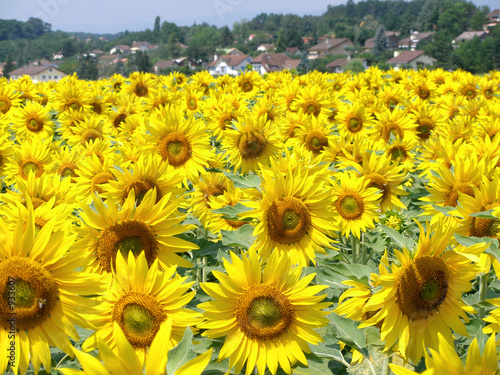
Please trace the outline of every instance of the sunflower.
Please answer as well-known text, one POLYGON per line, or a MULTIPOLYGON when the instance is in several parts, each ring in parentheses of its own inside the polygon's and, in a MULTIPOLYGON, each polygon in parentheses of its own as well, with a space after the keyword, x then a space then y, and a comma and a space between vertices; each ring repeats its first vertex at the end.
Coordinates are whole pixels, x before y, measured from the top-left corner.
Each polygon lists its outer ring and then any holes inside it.
POLYGON ((86 158, 79 164, 78 171, 78 176, 74 177, 75 184, 74 189, 78 197, 79 201, 90 203, 91 201, 91 197, 97 193, 102 194, 107 190, 109 181, 115 178, 111 172, 111 162, 107 157, 102 161, 95 155, 91 155, 91 157, 86 158))
POLYGON ((375 115, 375 120, 373 124, 373 130, 370 136, 371 136, 374 142, 378 141, 389 142, 391 136, 399 139, 410 138, 416 139, 416 131, 417 125, 414 120, 413 115, 400 107, 397 107, 390 110, 383 107, 377 109, 375 115))
POLYGON ((72 76, 67 76, 60 80, 57 85, 57 89, 54 94, 54 105, 56 110, 60 114, 70 110, 82 110, 86 111, 92 108, 90 104, 91 100, 92 100, 87 85, 82 81, 77 79, 76 75, 70 75, 72 76))
POLYGON ((437 128, 444 125, 443 117, 435 106, 430 106, 425 103, 425 101, 417 100, 414 104, 414 108, 412 108, 414 115, 414 120, 417 125, 416 132, 421 141, 425 141, 435 132, 437 128))
POLYGON ((259 89, 263 82, 262 78, 258 72, 252 70, 243 73, 236 78, 236 84, 241 92, 246 94, 249 97, 251 97, 257 93, 259 89))
POLYGON ((9 140, 10 136, 9 134, 2 134, 4 135, 0 135, 0 178, 4 177, 6 173, 6 168, 8 159, 10 159, 14 152, 15 148, 15 144, 11 141, 9 140))
POLYGON ((200 106, 204 92, 195 90, 193 87, 189 86, 184 89, 186 90, 182 95, 180 102, 182 106, 183 110, 187 115, 196 113, 200 111, 200 106))
POLYGON ((212 157, 209 135, 202 120, 193 116, 185 118, 180 108, 176 108, 168 106, 157 110, 150 116, 150 123, 145 125, 149 133, 146 137, 148 142, 143 146, 146 152, 156 151, 162 157, 163 161, 168 163, 176 169, 180 169, 186 178, 192 181, 196 180, 199 174, 205 171, 204 167, 208 167, 207 160, 212 157))
POLYGON ((98 272, 111 272, 114 268, 115 259, 118 252, 126 254, 130 251, 136 256, 144 250, 148 265, 152 265, 155 259, 159 258, 160 266, 164 269, 172 265, 177 265, 181 267, 192 267, 191 263, 177 254, 199 248, 194 244, 174 236, 193 228, 189 225, 179 225, 184 218, 177 210, 182 200, 181 198, 174 199, 170 194, 165 195, 156 203, 156 188, 147 191, 140 205, 135 206, 136 198, 133 188, 123 205, 119 206, 117 202, 109 196, 105 205, 98 195, 93 197, 93 206, 95 210, 86 205, 82 205, 83 212, 81 216, 85 224, 80 230, 81 240, 76 243, 75 247, 85 252, 92 261, 91 270, 98 272))
POLYGON ((165 87, 159 85, 151 88, 150 89, 148 96, 144 98, 144 104, 143 104, 145 112, 152 113, 156 109, 170 105, 175 105, 177 102, 179 94, 177 92, 165 87))
POLYGON ((373 117, 365 110, 365 106, 361 105, 358 101, 353 104, 345 104, 339 108, 339 112, 336 116, 337 124, 337 129, 340 135, 354 141, 368 136, 371 132, 370 128, 373 123, 373 117))
POLYGON ((404 90, 403 86, 395 84, 387 84, 382 86, 381 90, 377 94, 376 103, 390 110, 400 107, 405 104, 407 95, 404 90))
POLYGON ((239 118, 238 122, 233 122, 233 128, 226 130, 225 136, 222 140, 222 148, 226 153, 229 160, 235 171, 241 169, 241 173, 258 170, 260 165, 265 166, 269 164, 271 156, 280 150, 282 145, 277 127, 272 127, 269 121, 264 117, 257 118, 255 112, 239 118))
POLYGON ((138 98, 146 98, 149 94, 151 90, 156 84, 155 79, 153 74, 149 73, 136 71, 131 74, 129 78, 130 84, 123 87, 124 89, 122 92, 126 95, 133 95, 138 98))
POLYGON ((368 187, 374 187, 380 190, 382 194, 380 202, 380 208, 382 213, 396 207, 406 209, 406 206, 400 201, 399 196, 408 194, 401 188, 406 175, 402 172, 402 168, 396 164, 392 163, 391 159, 387 154, 378 155, 374 152, 363 154, 363 160, 362 164, 353 164, 353 166, 360 174, 363 177, 369 181, 368 187))
POLYGON ((392 264, 390 273, 380 276, 381 289, 374 293, 363 309, 364 312, 376 312, 373 317, 362 323, 359 328, 378 324, 382 321, 381 338, 385 343, 385 350, 397 349, 405 359, 410 359, 417 364, 424 354, 425 348, 437 349, 439 332, 450 345, 453 341, 451 329, 462 335, 468 336, 463 320, 469 322, 466 312, 471 313, 475 311, 462 301, 462 294, 471 288, 470 280, 475 277, 475 267, 468 258, 452 250, 446 250, 453 237, 453 229, 439 226, 432 237, 428 226, 426 235, 420 223, 420 235, 416 250, 411 254, 406 248, 401 251, 394 250, 400 265, 392 264))
MULTIPOLYGON (((491 335, 487 341, 482 354, 480 352, 477 337, 473 339, 467 350, 467 357, 464 364, 463 359, 459 356, 455 348, 440 332, 438 335, 438 350, 430 349, 430 353, 432 357, 426 354, 425 359, 425 365, 426 369, 421 375, 447 374, 466 375, 496 375, 500 370, 495 342, 495 335, 491 335)), ((388 364, 395 375, 413 375, 417 373, 393 364, 388 364)))
POLYGON ((286 173, 275 174, 274 178, 268 175, 264 175, 262 186, 263 195, 261 200, 245 202, 245 205, 254 209, 241 215, 245 218, 257 218, 259 221, 254 230, 255 241, 252 245, 264 259, 268 258, 272 252, 288 253, 293 263, 307 266, 311 260, 315 264, 316 253, 325 253, 325 248, 331 248, 330 242, 334 242, 329 238, 338 228, 331 222, 332 214, 330 210, 330 193, 325 187, 326 180, 325 176, 298 164, 293 170, 290 164, 286 173))
POLYGON ((219 140, 223 137, 224 134, 227 129, 231 128, 233 121, 238 121, 239 116, 245 111, 245 106, 237 110, 231 102, 226 102, 224 103, 218 104, 213 108, 210 109, 203 115, 206 116, 207 125, 210 130, 215 137, 219 140))
POLYGON ((300 110, 297 112, 287 111, 279 123, 283 139, 285 140, 285 145, 289 146, 293 146, 299 142, 299 141, 296 135, 296 132, 301 125, 303 126, 310 119, 300 110))
POLYGON ((296 98, 290 105, 291 110, 297 112, 300 108, 304 114, 313 116, 317 117, 321 115, 326 115, 329 107, 330 102, 326 91, 322 89, 319 85, 312 85, 307 87, 301 88, 299 93, 296 98))
POLYGON ((27 180, 30 173, 34 174, 36 178, 40 178, 45 173, 46 173, 52 160, 52 153, 50 141, 39 138, 33 138, 30 140, 25 140, 21 146, 15 149, 13 155, 10 160, 7 161, 5 173, 7 174, 8 178, 6 179, 8 183, 14 183, 15 181, 14 176, 20 176, 22 179, 27 180))
POLYGON ((240 373, 246 362, 246 375, 251 374, 256 366, 259 375, 264 375, 267 366, 272 374, 276 374, 279 365, 286 373, 291 374, 291 368, 298 361, 307 366, 307 361, 303 352, 310 353, 309 344, 316 345, 324 340, 313 330, 327 325, 328 320, 324 317, 330 312, 322 311, 331 304, 322 301, 327 295, 315 295, 327 287, 322 285, 308 286, 315 276, 314 273, 301 278, 302 266, 292 268, 292 263, 286 254, 273 253, 262 270, 256 252, 249 250, 248 257, 243 255, 241 259, 231 252, 231 261, 223 260, 227 274, 216 271, 212 273, 221 283, 201 283, 203 290, 215 300, 199 304, 198 307, 204 310, 205 321, 198 326, 205 330, 202 335, 212 339, 225 336, 225 342, 219 354, 219 359, 229 358, 229 368, 235 367, 235 373, 240 373))
POLYGON ((171 193, 173 197, 179 197, 185 190, 180 187, 183 177, 178 171, 168 164, 163 162, 159 155, 149 155, 141 154, 138 160, 134 164, 132 169, 115 168, 110 170, 114 176, 114 180, 109 180, 109 186, 106 190, 111 196, 121 204, 125 201, 128 196, 130 191, 134 190, 137 201, 139 205, 147 191, 156 188, 157 192, 156 203, 165 195, 171 193))
POLYGON ((0 345, 3 352, 10 354, 0 356, 0 371, 5 373, 9 366, 14 373, 27 373, 29 362, 33 365, 35 372, 38 372, 42 364, 48 373, 51 367, 51 358, 49 346, 56 346, 69 355, 74 356, 70 338, 78 342, 79 337, 74 325, 90 329, 89 323, 77 312, 92 312, 96 304, 92 299, 80 297, 84 295, 98 295, 105 289, 100 278, 82 271, 73 271, 85 265, 80 254, 71 250, 76 236, 62 231, 53 232, 55 220, 51 220, 36 233, 34 215, 30 208, 26 225, 20 217, 13 233, 8 230, 2 219, 0 219, 0 237, 2 241, 0 257, 0 320, 3 328, 0 332, 0 345))
POLYGON ((430 79, 421 75, 420 76, 412 77, 407 83, 410 93, 414 95, 414 98, 419 98, 425 101, 429 101, 435 97, 438 86, 430 79))
POLYGON ((338 227, 341 229, 341 234, 347 236, 351 233, 359 239, 362 232, 369 228, 375 228, 375 222, 379 220, 378 205, 379 201, 382 197, 382 193, 380 193, 378 187, 370 187, 371 180, 370 179, 353 176, 347 173, 340 174, 338 184, 334 182, 331 194, 333 195, 333 215, 338 227))
POLYGON ((89 113, 88 116, 86 116, 84 121, 75 121, 74 126, 72 129, 73 134, 68 137, 67 141, 71 146, 78 145, 84 145, 89 142, 99 139, 107 140, 109 137, 111 126, 105 122, 105 117, 89 113))
POLYGON ((319 118, 312 116, 307 116, 300 124, 296 124, 293 134, 296 139, 298 144, 301 145, 311 153, 316 156, 320 154, 329 144, 332 138, 332 129, 330 124, 326 121, 324 116, 319 118))
POLYGON ((50 167, 50 171, 62 177, 71 177, 74 182, 74 178, 78 176, 78 167, 84 156, 83 153, 83 149, 78 147, 73 147, 63 146, 55 152, 54 156, 53 161, 50 167))
MULTIPOLYGON (((96 332, 86 340, 82 346, 83 350, 88 351, 96 347, 100 339, 113 348, 117 344, 113 339, 113 323, 117 323, 134 349, 142 364, 146 361, 147 351, 164 321, 169 317, 171 321, 171 335, 166 344, 168 349, 177 345, 182 339, 185 329, 189 326, 193 326, 201 321, 201 313, 184 308, 195 295, 194 291, 187 293, 195 282, 186 282, 187 277, 181 277, 176 274, 176 266, 170 266, 162 272, 159 268, 159 258, 150 265, 145 250, 137 255, 129 251, 126 262, 123 254, 119 250, 116 255, 116 271, 110 288, 102 297, 102 301, 94 316, 90 318, 91 323, 97 328, 96 332)), ((131 239, 136 237, 124 237, 131 239)))
POLYGON ((10 109, 19 107, 22 103, 22 99, 21 101, 19 94, 13 87, 6 84, 0 84, 0 112, 3 114, 7 114, 10 110, 10 109))

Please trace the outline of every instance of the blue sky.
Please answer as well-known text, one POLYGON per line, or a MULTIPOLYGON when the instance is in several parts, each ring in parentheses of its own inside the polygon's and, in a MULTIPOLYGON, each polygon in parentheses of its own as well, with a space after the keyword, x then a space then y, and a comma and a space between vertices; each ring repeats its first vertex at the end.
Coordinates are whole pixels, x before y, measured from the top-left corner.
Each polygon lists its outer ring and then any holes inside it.
MULTIPOLYGON (((338 5, 343 3, 347 0, 319 0, 307 1, 273 0, 152 0, 23 0, 13 1, 0 0, 0 19, 15 19, 25 21, 31 17, 38 17, 51 24, 53 30, 93 32, 94 33, 115 33, 126 30, 135 31, 153 28, 154 20, 157 15, 164 21, 174 22, 178 25, 191 25, 195 22, 199 23, 206 22, 220 27, 224 25, 232 26, 234 22, 244 19, 250 19, 263 12, 268 13, 291 13, 301 15, 319 15, 326 11, 328 5, 338 5)), ((500 7, 498 0, 474 0, 475 5, 487 5, 492 9, 500 7)))

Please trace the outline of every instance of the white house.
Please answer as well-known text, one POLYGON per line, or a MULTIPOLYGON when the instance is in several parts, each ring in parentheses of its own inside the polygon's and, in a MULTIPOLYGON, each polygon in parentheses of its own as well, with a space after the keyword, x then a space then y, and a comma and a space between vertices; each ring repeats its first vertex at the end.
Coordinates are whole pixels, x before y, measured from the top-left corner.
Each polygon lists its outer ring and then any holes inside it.
POLYGON ((68 75, 53 66, 24 66, 26 67, 21 67, 14 70, 9 73, 10 79, 16 79, 20 78, 25 75, 30 76, 31 80, 35 83, 40 82, 57 81, 68 75))
POLYGON ((245 67, 250 63, 251 59, 250 55, 245 54, 243 55, 222 55, 208 65, 208 69, 209 73, 213 76, 222 75, 226 74, 236 76, 240 75, 244 70, 245 72, 245 67))

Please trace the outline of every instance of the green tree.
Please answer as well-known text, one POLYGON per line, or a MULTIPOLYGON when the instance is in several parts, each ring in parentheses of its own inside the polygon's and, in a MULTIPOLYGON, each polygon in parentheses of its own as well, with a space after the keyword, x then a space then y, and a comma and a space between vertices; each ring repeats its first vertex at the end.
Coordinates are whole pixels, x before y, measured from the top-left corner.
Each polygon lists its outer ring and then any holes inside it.
POLYGON ((363 64, 361 60, 357 59, 352 59, 348 61, 345 67, 344 71, 349 71, 357 73, 362 72, 365 70, 363 64))
POLYGON ((154 42, 158 42, 160 39, 160 35, 161 31, 160 26, 160 17, 158 16, 156 16, 154 24, 153 33, 154 42))
POLYGON ((85 58, 80 60, 80 62, 79 66, 77 70, 77 74, 80 79, 89 80, 97 80, 98 78, 98 69, 97 62, 94 58, 89 55, 88 54, 85 58))
POLYGON ((227 26, 225 26, 221 28, 220 32, 221 46, 223 46, 224 47, 233 45, 234 41, 234 37, 230 30, 227 26))
POLYGON ((386 35, 386 31, 384 25, 379 25, 376 31, 374 39, 374 55, 377 56, 381 54, 388 49, 388 40, 386 35))
POLYGON ((485 14, 489 13, 484 9, 478 9, 474 14, 471 19, 470 27, 472 30, 476 30, 478 31, 483 29, 483 25, 487 24, 489 21, 485 14))
POLYGON ((67 40, 63 43, 62 50, 63 56, 66 58, 70 57, 75 55, 76 51, 75 44, 73 40, 67 40))
POLYGON ((3 68, 2 71, 2 76, 8 79, 10 78, 9 73, 14 70, 14 64, 12 58, 13 57, 9 54, 7 57, 6 63, 3 68))
POLYGON ((148 54, 144 53, 141 51, 137 51, 135 55, 135 60, 134 58, 135 66, 135 70, 140 72, 144 72, 147 73, 151 71, 152 67, 148 54))

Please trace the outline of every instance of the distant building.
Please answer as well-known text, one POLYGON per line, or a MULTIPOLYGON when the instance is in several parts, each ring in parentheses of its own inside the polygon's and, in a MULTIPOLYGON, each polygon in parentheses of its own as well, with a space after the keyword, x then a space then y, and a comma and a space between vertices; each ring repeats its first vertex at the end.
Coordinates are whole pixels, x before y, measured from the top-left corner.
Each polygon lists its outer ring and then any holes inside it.
POLYGON ((286 54, 287 53, 294 56, 302 56, 302 51, 297 47, 290 47, 285 50, 286 54))
POLYGON ((495 9, 486 15, 486 18, 488 18, 490 23, 499 23, 500 21, 500 9, 495 9))
POLYGON ((59 51, 53 54, 53 60, 63 59, 64 56, 63 55, 62 51, 59 51))
POLYGON ((231 48, 225 52, 225 55, 245 55, 241 51, 235 48, 231 48))
POLYGON ((347 47, 354 47, 354 45, 349 38, 326 38, 321 42, 314 46, 307 49, 308 53, 308 59, 314 59, 323 57, 327 55, 346 55, 350 54, 346 50, 347 47))
POLYGON ((480 39, 480 40, 484 40, 488 35, 488 31, 466 31, 461 34, 456 38, 452 41, 452 47, 457 48, 461 43, 472 40, 476 37, 480 39))
MULTIPOLYGON (((385 35, 387 39, 389 49, 396 49, 399 47, 399 43, 400 39, 399 38, 400 32, 387 31, 386 30, 385 35)), ((364 47, 365 50, 373 50, 375 46, 375 38, 369 38, 365 40, 364 47)))
POLYGON ((97 57, 105 54, 105 52, 99 49, 95 49, 91 51, 90 51, 88 55, 95 58, 97 57))
POLYGON ((250 63, 251 59, 250 55, 245 54, 243 55, 224 55, 218 56, 216 60, 208 64, 208 69, 209 73, 213 76, 223 75, 228 74, 228 75, 237 76, 244 72, 247 65, 250 63))
POLYGON ((14 70, 9 73, 10 79, 17 79, 22 77, 26 75, 29 76, 34 83, 41 82, 56 81, 56 82, 67 76, 67 74, 52 66, 26 66, 18 68, 14 70))
POLYGON ((424 68, 429 65, 433 65, 436 61, 435 59, 424 54, 424 51, 420 50, 415 51, 394 51, 394 57, 388 60, 387 59, 387 63, 394 67, 397 70, 403 67, 410 67, 415 70, 420 68, 424 68))
POLYGON ((123 54, 121 55, 129 54, 131 51, 131 47, 127 45, 117 45, 110 50, 110 54, 123 54))
POLYGON ((251 60, 251 64, 255 70, 261 74, 265 74, 270 72, 281 71, 286 69, 290 70, 292 69, 296 69, 300 63, 300 59, 291 59, 283 53, 263 53, 251 60))
POLYGON ((432 41, 432 40, 434 33, 432 32, 423 32, 413 31, 410 36, 399 41, 399 48, 402 49, 409 49, 413 51, 417 46, 418 43, 426 41, 432 41))
POLYGON ((97 60, 98 64, 104 65, 108 65, 115 64, 120 60, 120 56, 115 55, 111 54, 107 54, 105 55, 101 55, 97 60))
MULTIPOLYGON (((345 66, 346 66, 348 62, 354 60, 354 59, 342 58, 333 61, 327 64, 326 67, 329 71, 336 73, 344 72, 345 70, 345 66)), ((362 64, 365 70, 369 67, 368 61, 365 57, 360 59, 355 59, 357 60, 361 61, 362 64)))
POLYGON ((274 43, 269 43, 271 44, 262 43, 264 44, 260 44, 257 48, 257 51, 266 52, 273 52, 275 49, 275 47, 274 43))

